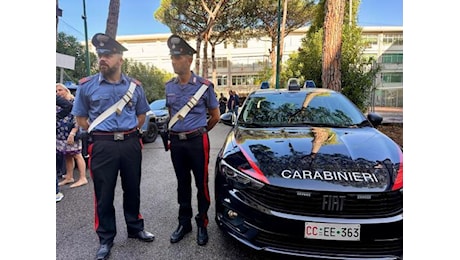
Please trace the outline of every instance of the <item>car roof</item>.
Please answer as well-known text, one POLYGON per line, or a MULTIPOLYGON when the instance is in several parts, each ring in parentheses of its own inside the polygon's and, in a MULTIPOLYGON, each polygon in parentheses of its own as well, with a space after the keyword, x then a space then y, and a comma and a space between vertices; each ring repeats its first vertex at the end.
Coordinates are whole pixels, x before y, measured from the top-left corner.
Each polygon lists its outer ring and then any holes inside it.
POLYGON ((249 96, 256 94, 273 93, 284 93, 288 92, 292 93, 299 92, 310 92, 329 93, 335 93, 336 91, 330 89, 320 88, 302 88, 299 90, 291 90, 287 89, 283 88, 285 89, 258 89, 252 92, 249 96))

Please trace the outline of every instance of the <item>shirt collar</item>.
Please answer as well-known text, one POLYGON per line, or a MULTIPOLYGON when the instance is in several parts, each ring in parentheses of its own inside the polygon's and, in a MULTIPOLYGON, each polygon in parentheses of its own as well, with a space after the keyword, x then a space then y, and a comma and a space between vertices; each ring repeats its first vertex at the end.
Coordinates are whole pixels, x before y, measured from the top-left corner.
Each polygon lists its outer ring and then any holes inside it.
MULTIPOLYGON (((102 74, 103 73, 99 73, 98 80, 99 85, 104 81, 109 84, 113 84, 106 80, 102 74)), ((125 75, 122 72, 120 82, 119 82, 116 84, 125 83, 129 82, 125 75)))
MULTIPOLYGON (((188 83, 189 84, 194 85, 198 85, 199 83, 199 81, 197 75, 192 71, 191 70, 192 75, 189 80, 188 83)), ((173 82, 176 84, 180 83, 179 82, 179 77, 176 77, 173 82)))

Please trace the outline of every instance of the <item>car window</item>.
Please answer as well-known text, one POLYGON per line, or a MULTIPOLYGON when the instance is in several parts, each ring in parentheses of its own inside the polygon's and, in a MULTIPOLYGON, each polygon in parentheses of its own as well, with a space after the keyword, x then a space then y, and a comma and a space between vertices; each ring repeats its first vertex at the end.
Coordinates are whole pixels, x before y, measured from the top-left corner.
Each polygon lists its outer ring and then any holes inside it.
POLYGON ((291 126, 301 124, 326 124, 336 126, 348 126, 361 123, 365 118, 361 111, 352 103, 341 94, 325 92, 289 92, 281 93, 276 92, 270 93, 257 94, 250 96, 242 110, 242 123, 253 124, 259 126, 291 126), (306 107, 302 108, 304 103, 306 103, 306 107))
POLYGON ((150 105, 150 109, 153 110, 165 110, 167 109, 165 103, 166 105, 166 101, 165 99, 161 99, 159 100, 153 101, 150 105))

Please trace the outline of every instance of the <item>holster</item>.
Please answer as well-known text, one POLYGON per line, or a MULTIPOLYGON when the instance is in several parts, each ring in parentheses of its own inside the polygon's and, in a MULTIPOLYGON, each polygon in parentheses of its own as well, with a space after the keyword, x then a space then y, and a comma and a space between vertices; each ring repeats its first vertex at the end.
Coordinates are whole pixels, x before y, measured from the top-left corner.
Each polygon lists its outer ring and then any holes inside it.
POLYGON ((167 130, 162 130, 160 131, 159 132, 159 133, 163 142, 163 144, 166 152, 167 151, 169 150, 169 131, 167 130))

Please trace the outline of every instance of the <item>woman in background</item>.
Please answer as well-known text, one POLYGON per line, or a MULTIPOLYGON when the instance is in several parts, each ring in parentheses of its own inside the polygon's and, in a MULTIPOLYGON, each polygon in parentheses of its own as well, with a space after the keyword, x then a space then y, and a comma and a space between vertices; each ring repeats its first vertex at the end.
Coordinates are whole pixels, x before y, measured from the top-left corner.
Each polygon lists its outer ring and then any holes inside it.
MULTIPOLYGON (((86 176, 86 164, 82 155, 82 145, 81 140, 75 141, 75 137, 79 129, 77 125, 74 117, 72 114, 68 114, 67 116, 57 121, 56 136, 56 146, 57 152, 63 153, 65 157, 66 169, 65 179, 59 182, 59 186, 65 185, 71 183, 73 183, 70 187, 72 188, 84 185, 88 183, 86 176), (74 183, 73 175, 75 163, 80 174, 78 181, 74 183)), ((73 103, 74 97, 66 86, 60 83, 56 83, 56 94, 73 103)), ((58 106, 56 109, 60 109, 58 106)))

